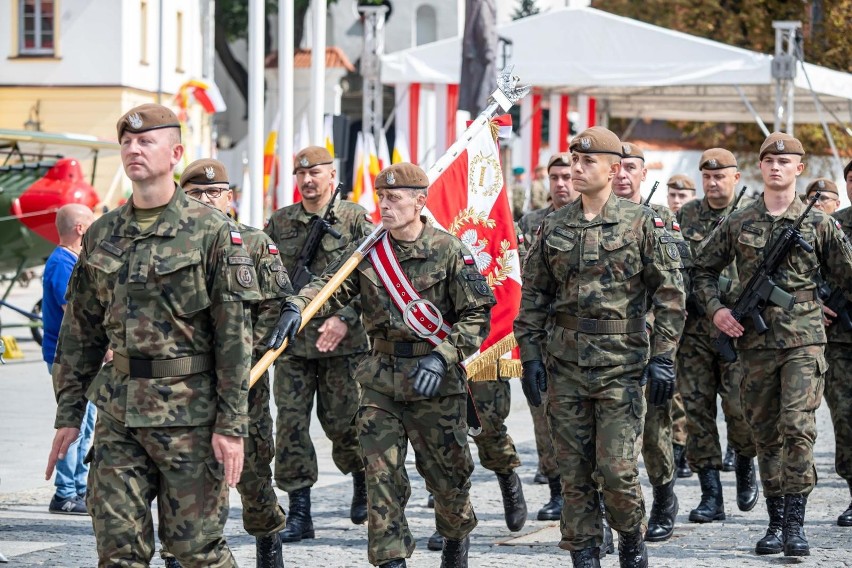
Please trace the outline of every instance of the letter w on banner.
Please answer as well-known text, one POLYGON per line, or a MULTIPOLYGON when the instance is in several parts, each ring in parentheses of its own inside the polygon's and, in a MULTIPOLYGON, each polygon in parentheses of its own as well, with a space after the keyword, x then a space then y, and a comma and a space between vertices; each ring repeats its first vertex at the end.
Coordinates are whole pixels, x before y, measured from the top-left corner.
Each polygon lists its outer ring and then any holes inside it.
POLYGON ((516 346, 513 331, 513 323, 519 311, 521 295, 521 280, 517 238, 500 161, 496 136, 501 127, 511 127, 511 116, 503 115, 492 120, 490 129, 483 129, 470 143, 465 150, 431 185, 428 193, 427 208, 434 224, 455 235, 470 249, 480 273, 484 275, 497 300, 491 314, 491 331, 479 349, 468 361, 480 356, 474 365, 467 365, 468 376, 475 376, 516 346))

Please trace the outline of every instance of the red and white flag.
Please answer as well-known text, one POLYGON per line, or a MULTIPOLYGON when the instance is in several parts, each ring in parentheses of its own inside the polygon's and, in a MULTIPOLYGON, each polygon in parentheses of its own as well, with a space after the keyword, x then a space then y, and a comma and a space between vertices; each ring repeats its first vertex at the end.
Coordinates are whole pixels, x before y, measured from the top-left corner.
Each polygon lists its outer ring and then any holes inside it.
POLYGON ((497 300, 491 312, 491 330, 477 354, 468 359, 468 364, 477 358, 477 362, 467 367, 468 375, 474 375, 482 369, 493 364, 516 345, 513 333, 513 323, 519 311, 521 295, 521 280, 518 244, 495 136, 500 126, 512 123, 507 115, 493 120, 490 128, 484 128, 471 141, 465 150, 430 186, 427 202, 427 209, 435 224, 458 237, 467 246, 480 273, 484 275, 497 300))

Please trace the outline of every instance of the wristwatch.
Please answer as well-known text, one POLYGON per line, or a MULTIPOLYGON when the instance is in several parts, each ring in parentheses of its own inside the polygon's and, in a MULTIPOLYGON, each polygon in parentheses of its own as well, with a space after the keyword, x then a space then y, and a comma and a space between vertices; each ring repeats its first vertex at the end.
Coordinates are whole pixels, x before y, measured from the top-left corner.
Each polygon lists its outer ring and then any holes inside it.
POLYGON ((338 313, 337 317, 346 324, 349 325, 349 319, 342 315, 340 315, 338 313))

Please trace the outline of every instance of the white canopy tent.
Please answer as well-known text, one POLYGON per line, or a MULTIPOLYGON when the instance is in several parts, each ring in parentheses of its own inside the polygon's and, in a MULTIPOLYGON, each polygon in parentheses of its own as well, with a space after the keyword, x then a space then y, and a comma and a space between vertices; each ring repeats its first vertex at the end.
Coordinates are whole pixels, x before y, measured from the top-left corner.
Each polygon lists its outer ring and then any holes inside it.
MULTIPOLYGON (((559 92, 596 97, 599 111, 614 117, 723 122, 753 122, 758 116, 771 130, 775 119, 775 83, 771 71, 772 56, 666 29, 590 8, 566 8, 546 12, 499 26, 498 34, 513 41, 511 61, 523 83, 541 88, 546 92, 559 92)), ((795 123, 852 122, 852 75, 805 63, 799 66, 794 82, 794 119, 795 123), (814 97, 818 98, 824 108, 819 109, 814 97)), ((461 37, 455 37, 383 56, 382 81, 387 84, 415 83, 456 84, 461 80, 461 37)))

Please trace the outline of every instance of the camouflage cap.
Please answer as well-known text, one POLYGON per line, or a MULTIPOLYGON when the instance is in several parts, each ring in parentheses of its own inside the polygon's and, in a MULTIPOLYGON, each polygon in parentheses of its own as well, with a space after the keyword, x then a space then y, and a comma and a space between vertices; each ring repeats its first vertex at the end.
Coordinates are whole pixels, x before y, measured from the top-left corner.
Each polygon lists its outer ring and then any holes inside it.
POLYGON ((429 180, 424 170, 415 164, 405 162, 392 165, 384 169, 378 174, 375 184, 375 189, 426 189, 429 185, 429 180))
POLYGON ((634 144, 625 141, 622 145, 622 158, 636 158, 641 159, 644 163, 644 153, 641 148, 634 144))
POLYGON ((323 165, 332 164, 334 160, 327 148, 320 146, 308 146, 297 153, 294 160, 294 168, 293 173, 295 174, 298 169, 303 168, 310 168, 319 165, 323 165))
POLYGON ((773 132, 768 136, 760 147, 759 159, 762 159, 767 154, 790 154, 804 156, 805 152, 800 141, 787 133, 781 132, 773 132))
POLYGON ((695 185, 692 179, 687 176, 683 174, 676 174, 668 180, 666 185, 671 188, 681 190, 690 190, 695 191, 695 185))
POLYGON ((229 184, 229 180, 226 168, 223 163, 217 160, 208 158, 197 160, 188 165, 181 176, 179 184, 182 188, 189 184, 198 185, 229 184))
POLYGON ((807 196, 814 192, 818 191, 822 193, 833 193, 839 196, 838 188, 834 182, 827 178, 817 178, 809 183, 804 194, 807 196))
POLYGON ((712 148, 704 151, 699 160, 699 170, 716 170, 728 168, 737 168, 738 164, 734 155, 729 151, 723 148, 712 148))
POLYGON ((623 151, 621 142, 615 134, 606 128, 595 126, 585 130, 572 139, 570 146, 570 151, 575 152, 591 154, 596 153, 611 154, 621 157, 623 151))
POLYGON ((132 108, 119 119, 116 126, 118 138, 120 141, 124 132, 139 133, 157 129, 168 128, 180 128, 180 123, 177 117, 171 110, 164 106, 156 104, 148 103, 132 108))
POLYGON ((552 155, 547 164, 547 170, 549 171, 551 167, 558 166, 571 166, 571 158, 570 154, 566 153, 558 153, 553 155, 552 155))

